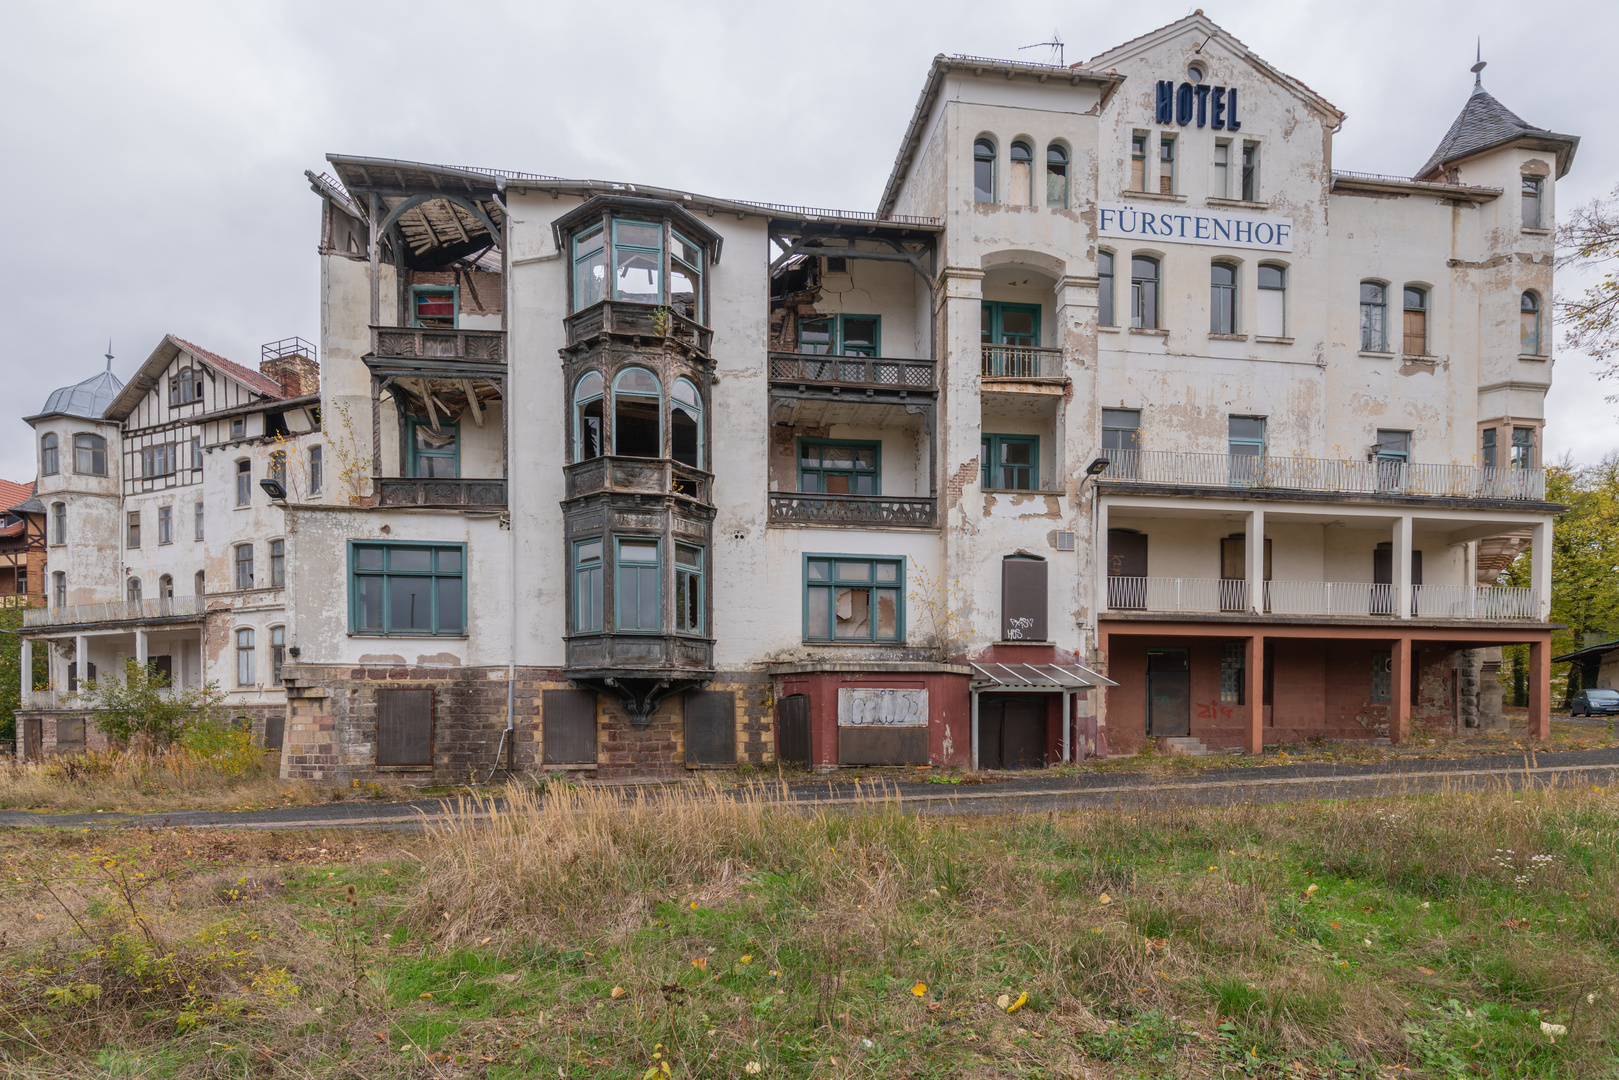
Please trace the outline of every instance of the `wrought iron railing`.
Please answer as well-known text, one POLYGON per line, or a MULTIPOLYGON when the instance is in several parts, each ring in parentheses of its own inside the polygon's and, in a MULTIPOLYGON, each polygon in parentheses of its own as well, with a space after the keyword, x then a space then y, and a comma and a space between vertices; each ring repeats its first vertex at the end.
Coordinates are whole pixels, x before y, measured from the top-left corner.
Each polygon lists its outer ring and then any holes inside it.
MULTIPOLYGON (((1245 580, 1117 576, 1108 578, 1107 610, 1199 614, 1248 612, 1249 592, 1245 580)), ((1359 582, 1266 581, 1263 586, 1264 609, 1267 614, 1290 616, 1325 616, 1392 617, 1398 614, 1397 595, 1394 585, 1359 582)), ((1411 587, 1411 617, 1429 619, 1501 619, 1530 620, 1538 618, 1536 594, 1533 589, 1492 586, 1415 585, 1411 587)))
POLYGON ((607 300, 590 306, 566 318, 567 344, 571 346, 603 333, 660 340, 666 339, 681 342, 705 354, 711 350, 713 331, 669 306, 620 300, 607 300))
POLYGON ((771 353, 770 358, 770 377, 772 382, 924 392, 937 390, 936 361, 902 358, 849 356, 790 353, 771 353))
POLYGON ((770 493, 769 520, 773 523, 806 524, 828 524, 850 526, 894 526, 933 527, 936 523, 936 500, 929 496, 898 496, 801 493, 770 493))
POLYGON ((493 509, 506 507, 506 480, 502 478, 381 478, 376 481, 379 507, 396 507, 493 509))
POLYGON ((1059 380, 1065 377, 1063 369, 1063 349, 1043 347, 983 344, 981 348, 981 376, 988 379, 1035 380, 1059 380))
POLYGON ((1539 501, 1545 498, 1545 474, 1543 469, 1407 463, 1385 459, 1345 460, 1186 452, 1102 449, 1095 455, 1111 463, 1097 478, 1101 483, 1247 488, 1359 494, 1539 501))
POLYGON ((193 595, 59 606, 60 607, 28 609, 24 613, 24 627, 68 625, 108 622, 132 621, 148 619, 200 617, 206 611, 205 597, 193 595))
POLYGON ((1242 580, 1222 579, 1110 576, 1108 580, 1108 609, 1119 611, 1139 611, 1201 613, 1239 612, 1247 610, 1247 583, 1242 580))
POLYGON ((1441 585, 1415 585, 1412 589, 1412 616, 1426 618, 1513 619, 1538 619, 1538 605, 1535 590, 1531 588, 1493 586, 1441 585))
POLYGON ((403 359, 435 359, 479 363, 506 363, 506 336, 503 330, 372 326, 372 355, 380 358, 403 359))

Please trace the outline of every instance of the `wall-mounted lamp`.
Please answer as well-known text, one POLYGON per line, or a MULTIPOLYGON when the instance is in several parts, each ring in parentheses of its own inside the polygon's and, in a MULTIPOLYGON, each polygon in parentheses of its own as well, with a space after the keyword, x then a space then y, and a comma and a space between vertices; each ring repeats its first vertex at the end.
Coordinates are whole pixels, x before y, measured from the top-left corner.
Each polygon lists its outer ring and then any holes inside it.
POLYGON ((260 486, 272 501, 286 501, 286 490, 278 480, 267 478, 260 481, 260 486))

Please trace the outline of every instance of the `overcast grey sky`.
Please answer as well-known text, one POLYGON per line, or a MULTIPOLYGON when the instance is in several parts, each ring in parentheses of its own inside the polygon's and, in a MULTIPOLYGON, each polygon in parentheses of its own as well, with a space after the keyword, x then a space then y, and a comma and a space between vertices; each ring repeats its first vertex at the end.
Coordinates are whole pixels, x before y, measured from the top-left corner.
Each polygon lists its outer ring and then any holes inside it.
MULTIPOLYGON (((942 51, 1046 60, 1043 50, 1017 51, 1060 32, 1071 64, 1191 12, 1187 3, 919 0, 778 5, 743 2, 288 2, 0 3, 5 51, 0 68, 0 193, 9 209, 8 251, 0 268, 0 354, 6 417, 0 417, 0 476, 27 482, 35 472, 29 428, 17 418, 37 411, 51 389, 93 375, 111 337, 117 374, 126 378, 168 331, 250 366, 263 342, 293 335, 318 340, 317 204, 301 174, 335 152, 649 183, 721 196, 854 209, 874 208, 933 55, 942 51)), ((1563 209, 1609 191, 1618 182, 1612 44, 1619 32, 1619 7, 1610 0, 1357 0, 1353 3, 1251 0, 1206 6, 1205 12, 1271 63, 1301 79, 1349 115, 1335 142, 1335 167, 1407 176, 1423 162, 1467 99, 1475 36, 1483 36, 1486 87, 1527 122, 1583 137, 1573 170, 1557 192, 1563 209)), ((1550 403, 1549 451, 1591 461, 1619 444, 1615 407, 1584 356, 1560 350, 1550 403)))

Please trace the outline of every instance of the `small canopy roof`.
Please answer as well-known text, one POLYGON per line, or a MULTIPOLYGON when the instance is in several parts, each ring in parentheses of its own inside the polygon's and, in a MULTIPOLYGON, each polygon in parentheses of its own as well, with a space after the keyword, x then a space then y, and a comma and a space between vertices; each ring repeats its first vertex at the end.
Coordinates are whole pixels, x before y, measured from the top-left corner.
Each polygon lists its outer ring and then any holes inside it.
POLYGON ((1055 690, 1070 691, 1116 686, 1115 682, 1077 663, 1055 664, 1022 664, 972 663, 973 676, 970 683, 972 690, 1055 690))

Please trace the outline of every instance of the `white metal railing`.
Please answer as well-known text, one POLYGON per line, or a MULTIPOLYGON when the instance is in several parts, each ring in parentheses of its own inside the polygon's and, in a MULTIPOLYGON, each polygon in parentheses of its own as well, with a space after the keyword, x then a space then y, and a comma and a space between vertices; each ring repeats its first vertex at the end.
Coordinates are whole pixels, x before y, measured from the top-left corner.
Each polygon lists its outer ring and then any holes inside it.
MULTIPOLYGON (((1109 576, 1107 610, 1199 614, 1245 612, 1249 610, 1247 581, 1226 579, 1109 576)), ((1305 616, 1369 616, 1392 617, 1398 614, 1398 595, 1393 585, 1359 582, 1266 581, 1263 587, 1266 614, 1305 616)), ((1411 617, 1434 619, 1538 619, 1538 600, 1534 589, 1491 586, 1412 585, 1411 617)))
POLYGON ((1545 494, 1544 469, 1405 463, 1385 459, 1344 460, 1208 453, 1103 449, 1096 454, 1112 463, 1097 479, 1102 482, 1292 490, 1320 492, 1543 501, 1545 494))
POLYGON ((201 617, 206 610, 205 597, 192 595, 61 606, 52 608, 31 609, 24 612, 24 627, 54 626, 178 617, 201 617))

